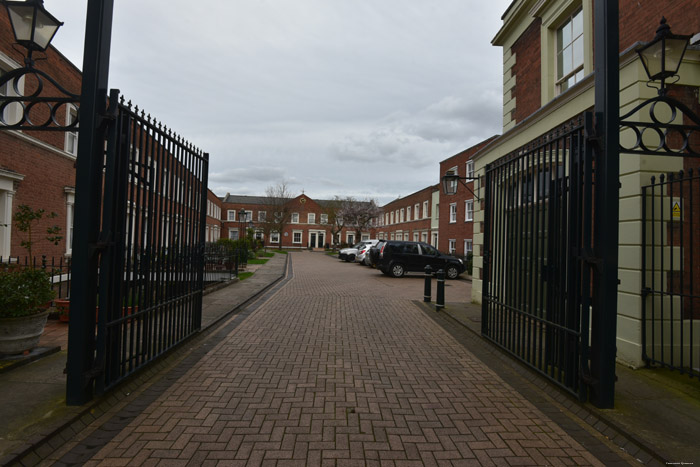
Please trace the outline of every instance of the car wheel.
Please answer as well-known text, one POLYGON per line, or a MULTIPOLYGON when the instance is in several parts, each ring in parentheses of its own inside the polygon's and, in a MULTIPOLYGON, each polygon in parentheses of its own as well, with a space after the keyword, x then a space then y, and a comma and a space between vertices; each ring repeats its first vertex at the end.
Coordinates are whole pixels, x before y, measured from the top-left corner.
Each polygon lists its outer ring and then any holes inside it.
POLYGON ((391 265, 391 275, 396 278, 402 277, 405 273, 405 269, 403 265, 398 263, 391 265))
POLYGON ((449 279, 456 279, 459 275, 459 271, 457 267, 452 265, 451 266, 447 266, 446 271, 446 277, 449 279))

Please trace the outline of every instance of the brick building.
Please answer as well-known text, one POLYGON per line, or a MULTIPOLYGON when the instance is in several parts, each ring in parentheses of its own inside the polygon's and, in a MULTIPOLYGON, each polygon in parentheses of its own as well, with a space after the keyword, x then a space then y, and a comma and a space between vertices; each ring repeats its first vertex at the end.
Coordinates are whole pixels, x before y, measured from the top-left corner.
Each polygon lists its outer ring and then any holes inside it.
MULTIPOLYGON (((56 212, 57 218, 38 220, 33 232, 33 254, 55 257, 72 255, 71 248, 75 177, 74 165, 77 152, 77 132, 0 131, 0 257, 27 255, 20 243, 26 235, 16 230, 12 220, 18 205, 27 205, 33 209, 44 209, 47 213, 56 212), (46 240, 46 228, 55 225, 61 227, 62 240, 56 245, 46 240)), ((56 78, 60 85, 70 92, 80 94, 81 71, 51 45, 44 53, 35 53, 35 58, 45 58, 37 63, 37 67, 56 78)), ((0 76, 23 65, 25 49, 14 46, 15 41, 5 8, 0 10, 0 76)), ((55 118, 62 122, 73 121, 77 115, 77 109, 71 105, 59 107, 55 118)), ((22 113, 12 104, 3 111, 2 120, 8 124, 17 122, 22 113)), ((37 84, 31 76, 21 82, 19 91, 23 94, 32 92, 37 84)), ((0 87, 0 96, 16 94, 10 82, 0 87)), ((44 93, 55 95, 59 94, 51 83, 44 81, 44 93)), ((37 113, 32 115, 37 121, 49 115, 40 115, 45 109, 37 109, 37 113)))
MULTIPOLYGON (((439 207, 438 224, 439 240, 436 246, 441 251, 460 256, 467 256, 473 252, 474 198, 474 193, 478 186, 478 181, 468 181, 457 183, 457 191, 455 195, 448 196, 441 193, 441 201, 439 207)), ((453 173, 462 177, 474 177, 474 162, 471 158, 497 136, 494 136, 440 162, 440 174, 453 173)))
POLYGON ((436 232, 432 225, 432 217, 434 213, 434 207, 432 202, 433 194, 438 191, 438 185, 431 185, 405 197, 399 198, 383 206, 380 225, 377 229, 377 239, 431 242, 436 232))
MULTIPOLYGON (((488 145, 472 156, 475 174, 483 177, 487 165, 517 151, 556 127, 579 117, 594 106, 594 61, 593 0, 514 0, 502 16, 503 25, 491 43, 503 48, 503 135, 490 141, 488 145)), ((643 277, 653 277, 653 272, 643 270, 641 266, 643 221, 642 186, 649 184, 652 177, 690 167, 689 158, 628 154, 623 150, 620 155, 620 173, 619 276, 617 320, 617 359, 633 366, 642 366, 643 302, 652 300, 642 289, 643 277)), ((688 13, 697 11, 697 0, 643 2, 619 0, 619 43, 620 115, 624 114, 658 93, 648 83, 649 79, 635 50, 640 44, 651 40, 662 16, 666 18, 674 33, 694 36, 681 64, 677 79, 670 80, 669 92, 697 114, 700 67, 700 15, 688 13)), ((483 286, 482 276, 483 268, 482 247, 484 240, 483 224, 484 216, 481 203, 476 202, 474 216, 474 280, 471 299, 481 303, 483 286)), ((621 131, 620 138, 621 147, 633 147, 636 137, 630 132, 621 131)), ((485 190, 480 186, 476 192, 483 201, 485 190)), ((650 122, 650 116, 641 114, 636 118, 650 122)))
POLYGON ((294 249, 312 248, 317 249, 336 244, 352 244, 361 239, 367 239, 374 236, 376 231, 373 225, 369 230, 360 233, 359 239, 356 230, 353 226, 347 226, 337 232, 335 242, 332 237, 334 229, 331 224, 333 217, 333 200, 315 200, 304 193, 284 203, 284 208, 290 215, 282 233, 269 229, 268 216, 272 216, 274 208, 269 198, 264 196, 232 195, 228 192, 222 199, 222 237, 233 239, 240 238, 241 230, 253 229, 257 238, 263 241, 266 246, 294 249), (241 211, 245 211, 245 218, 241 218, 241 211), (266 228, 271 231, 267 236, 265 232, 266 228))

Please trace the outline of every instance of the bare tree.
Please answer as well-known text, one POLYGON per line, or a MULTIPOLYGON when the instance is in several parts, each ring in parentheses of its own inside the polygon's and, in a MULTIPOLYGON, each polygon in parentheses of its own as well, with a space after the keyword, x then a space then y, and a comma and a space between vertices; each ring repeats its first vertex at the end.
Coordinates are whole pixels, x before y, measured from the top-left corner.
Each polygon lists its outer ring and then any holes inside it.
POLYGON ((281 244, 281 237, 284 229, 290 221, 291 213, 290 201, 294 198, 285 181, 281 181, 275 185, 268 186, 265 191, 267 200, 265 202, 267 209, 264 220, 259 223, 267 240, 264 244, 268 245, 272 233, 277 232, 280 236, 280 246, 281 244))
POLYGON ((362 232, 367 231, 371 225, 374 219, 378 218, 380 211, 379 207, 374 199, 359 201, 349 196, 346 201, 344 212, 345 225, 354 228, 358 239, 361 239, 362 232))
POLYGON ((339 235, 345 226, 346 220, 345 214, 347 203, 347 199, 343 199, 336 195, 333 200, 325 201, 323 205, 325 214, 328 216, 328 223, 331 234, 332 244, 336 245, 340 243, 339 235))

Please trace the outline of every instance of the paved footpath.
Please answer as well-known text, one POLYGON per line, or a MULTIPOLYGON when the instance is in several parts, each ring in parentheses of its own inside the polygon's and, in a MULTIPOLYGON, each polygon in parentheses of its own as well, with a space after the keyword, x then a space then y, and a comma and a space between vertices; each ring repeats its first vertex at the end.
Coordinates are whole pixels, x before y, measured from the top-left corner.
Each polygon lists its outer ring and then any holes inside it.
MULTIPOLYGON (((292 254, 293 277, 246 316, 232 317, 233 327, 162 391, 141 404, 138 414, 111 436, 98 438, 99 447, 85 465, 369 465, 604 465, 598 459, 464 347, 411 301, 423 296, 420 282, 413 279, 389 279, 368 268, 346 264, 320 254, 298 253, 292 254), (419 284, 413 296, 396 284, 419 284)), ((58 451, 52 461, 66 464, 95 437, 100 420, 58 451)))

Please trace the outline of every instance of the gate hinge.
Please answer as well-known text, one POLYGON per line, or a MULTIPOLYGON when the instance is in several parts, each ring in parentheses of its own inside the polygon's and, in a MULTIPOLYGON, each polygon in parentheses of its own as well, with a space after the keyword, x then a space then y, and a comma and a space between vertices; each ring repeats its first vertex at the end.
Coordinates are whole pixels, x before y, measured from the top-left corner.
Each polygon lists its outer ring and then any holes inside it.
POLYGON ((652 293, 651 289, 648 287, 646 287, 641 290, 642 298, 646 298, 648 295, 652 293))

